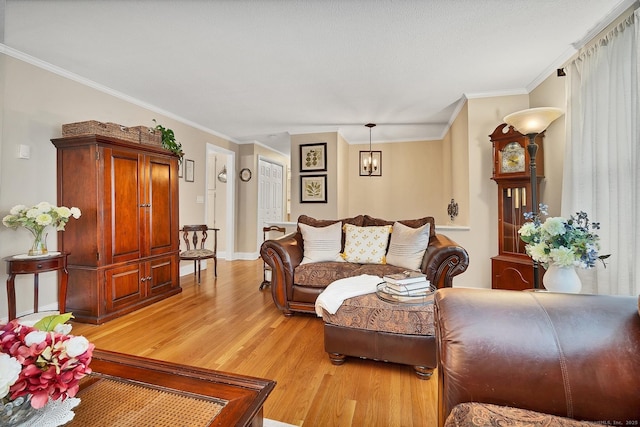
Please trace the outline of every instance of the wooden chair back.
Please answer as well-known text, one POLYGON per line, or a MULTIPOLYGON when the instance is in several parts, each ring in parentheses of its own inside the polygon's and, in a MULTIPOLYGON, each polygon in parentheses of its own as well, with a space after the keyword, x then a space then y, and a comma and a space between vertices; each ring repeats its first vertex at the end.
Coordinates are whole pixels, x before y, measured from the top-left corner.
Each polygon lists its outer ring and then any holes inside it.
POLYGON ((183 239, 186 245, 186 250, 180 252, 180 260, 194 260, 194 276, 197 271, 197 279, 199 284, 201 280, 201 260, 213 259, 214 263, 214 276, 217 277, 217 236, 218 228, 210 228, 206 225, 198 224, 200 225, 186 225, 182 227, 183 239), (213 250, 206 249, 205 245, 208 235, 208 231, 214 231, 213 250))
POLYGON ((186 250, 191 250, 191 242, 193 245, 193 249, 203 249, 208 236, 207 232, 210 228, 206 225, 185 225, 182 229, 183 235, 183 239, 186 245, 186 250), (189 235, 191 232, 191 236, 189 235))

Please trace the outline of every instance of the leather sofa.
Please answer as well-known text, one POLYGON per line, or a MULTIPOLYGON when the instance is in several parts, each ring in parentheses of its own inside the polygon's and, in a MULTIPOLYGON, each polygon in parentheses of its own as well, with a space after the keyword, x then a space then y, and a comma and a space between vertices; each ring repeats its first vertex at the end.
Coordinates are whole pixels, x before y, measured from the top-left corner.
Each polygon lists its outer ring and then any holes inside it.
POLYGON ((569 294, 538 292, 453 288, 438 290, 435 295, 434 310, 436 332, 438 385, 438 426, 535 426, 640 425, 640 320, 637 297, 569 294))
MULTIPOLYGON (((299 226, 296 232, 278 238, 265 241, 262 245, 260 251, 262 259, 271 267, 271 290, 274 303, 284 315, 289 316, 296 312, 303 313, 315 313, 315 302, 319 294, 332 282, 339 279, 365 274, 381 276, 404 271, 404 268, 388 264, 357 264, 346 262, 323 262, 300 265, 304 254, 304 242, 299 226)), ((415 228, 430 223, 429 244, 422 261, 420 269, 436 287, 452 287, 453 277, 467 270, 469 259, 467 251, 445 235, 436 233, 434 217, 398 221, 409 227, 415 228)), ((331 220, 318 220, 302 214, 297 222, 317 227, 324 227, 340 221, 344 224, 352 224, 358 226, 372 226, 393 225, 394 221, 376 218, 366 215, 359 215, 355 217, 331 220)), ((344 231, 342 244, 344 249, 344 231)))

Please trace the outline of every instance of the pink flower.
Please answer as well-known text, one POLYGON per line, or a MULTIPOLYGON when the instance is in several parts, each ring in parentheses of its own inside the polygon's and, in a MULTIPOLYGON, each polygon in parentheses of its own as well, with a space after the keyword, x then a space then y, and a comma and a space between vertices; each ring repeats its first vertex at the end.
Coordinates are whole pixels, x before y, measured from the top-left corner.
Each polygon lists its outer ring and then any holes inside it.
POLYGON ((32 327, 20 324, 15 320, 6 325, 0 325, 0 353, 5 353, 21 364, 21 370, 17 380, 9 388, 9 395, 11 399, 26 395, 31 394, 31 405, 35 408, 41 408, 48 402, 49 398, 56 400, 75 396, 79 388, 79 380, 92 371, 88 366, 91 360, 94 345, 90 343, 83 337, 75 337, 64 333, 65 329, 59 328, 45 332, 32 327))

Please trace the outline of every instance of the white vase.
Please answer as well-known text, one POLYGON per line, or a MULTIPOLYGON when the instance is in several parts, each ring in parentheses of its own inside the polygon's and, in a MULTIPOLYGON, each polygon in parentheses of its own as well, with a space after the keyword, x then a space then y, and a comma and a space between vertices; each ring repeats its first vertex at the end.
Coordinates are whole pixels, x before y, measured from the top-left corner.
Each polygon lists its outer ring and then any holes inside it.
POLYGON ((580 293, 582 284, 579 277, 574 267, 565 267, 551 264, 543 276, 543 283, 546 289, 551 292, 574 293, 580 293))

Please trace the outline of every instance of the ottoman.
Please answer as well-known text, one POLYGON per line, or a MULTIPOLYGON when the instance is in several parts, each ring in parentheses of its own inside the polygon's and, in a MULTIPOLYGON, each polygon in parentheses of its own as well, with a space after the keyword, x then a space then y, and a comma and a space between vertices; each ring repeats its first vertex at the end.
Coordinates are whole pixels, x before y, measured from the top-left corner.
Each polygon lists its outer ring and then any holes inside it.
POLYGON ((417 376, 422 379, 429 379, 436 366, 436 343, 433 319, 433 295, 430 296, 431 301, 421 304, 394 303, 381 300, 373 293, 346 299, 334 315, 323 309, 324 333, 324 345, 331 361, 335 365, 343 364, 347 356, 351 356, 408 365, 412 366, 417 376))

